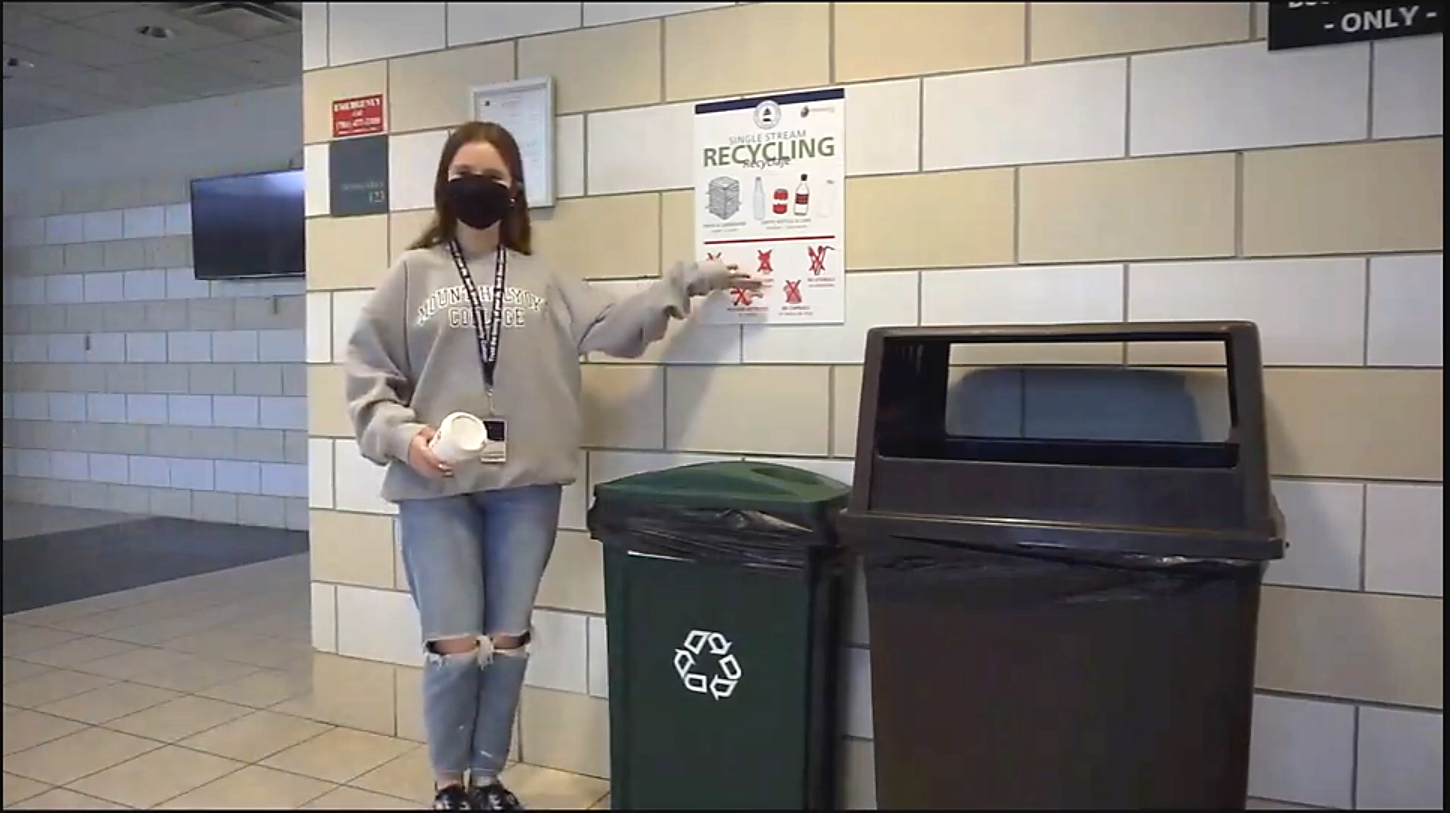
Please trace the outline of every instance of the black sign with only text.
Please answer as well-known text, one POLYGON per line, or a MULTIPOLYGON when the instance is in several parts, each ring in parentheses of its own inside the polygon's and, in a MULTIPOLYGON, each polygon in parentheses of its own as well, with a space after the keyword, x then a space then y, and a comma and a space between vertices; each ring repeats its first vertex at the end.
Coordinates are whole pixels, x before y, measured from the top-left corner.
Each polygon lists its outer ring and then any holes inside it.
POLYGON ((1304 2, 1270 2, 1268 12, 1268 49, 1275 50, 1349 43, 1442 33, 1446 2, 1397 3, 1304 2))
POLYGON ((389 165, 389 143, 387 134, 333 141, 329 148, 330 213, 334 217, 388 213, 389 165))

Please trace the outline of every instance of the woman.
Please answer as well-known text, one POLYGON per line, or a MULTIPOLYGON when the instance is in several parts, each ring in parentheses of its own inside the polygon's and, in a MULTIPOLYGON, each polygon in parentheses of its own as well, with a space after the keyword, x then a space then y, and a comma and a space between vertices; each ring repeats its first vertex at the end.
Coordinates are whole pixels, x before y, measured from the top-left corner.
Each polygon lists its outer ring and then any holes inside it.
POLYGON ((554 543, 563 486, 574 480, 580 435, 580 356, 593 352, 634 358, 663 335, 670 318, 688 315, 691 297, 734 287, 759 288, 759 282, 720 262, 678 264, 658 282, 634 296, 616 302, 573 276, 588 269, 553 270, 534 255, 519 146, 504 127, 472 121, 455 130, 444 145, 436 171, 434 223, 397 261, 366 304, 348 346, 345 363, 349 409, 363 457, 387 467, 382 496, 398 505, 402 551, 410 589, 419 612, 425 657, 423 682, 425 727, 436 786, 435 809, 517 810, 523 806, 498 780, 506 760, 526 667, 532 606, 554 543), (441 419, 458 410, 484 419, 490 442, 477 458, 450 465, 429 446, 441 419))

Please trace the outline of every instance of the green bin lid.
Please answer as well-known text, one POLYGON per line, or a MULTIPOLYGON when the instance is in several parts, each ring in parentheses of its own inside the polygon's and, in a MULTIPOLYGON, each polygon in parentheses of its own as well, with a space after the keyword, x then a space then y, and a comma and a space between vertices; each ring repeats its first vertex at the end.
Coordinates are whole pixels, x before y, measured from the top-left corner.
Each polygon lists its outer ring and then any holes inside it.
POLYGON ((705 508, 735 508, 745 510, 786 510, 796 512, 844 503, 849 494, 849 486, 828 477, 804 470, 775 464, 726 461, 698 464, 641 473, 597 485, 594 489, 596 500, 671 505, 705 508))

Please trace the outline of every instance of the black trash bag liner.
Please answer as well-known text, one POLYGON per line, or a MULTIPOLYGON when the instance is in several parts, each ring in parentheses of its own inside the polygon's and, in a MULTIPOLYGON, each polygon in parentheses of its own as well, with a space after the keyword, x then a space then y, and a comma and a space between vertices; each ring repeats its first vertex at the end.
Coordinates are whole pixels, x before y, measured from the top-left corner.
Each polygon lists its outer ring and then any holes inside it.
POLYGON ((598 499, 588 513, 588 526, 593 536, 607 546, 640 554, 696 561, 707 561, 774 570, 803 571, 817 559, 822 549, 836 546, 835 509, 823 510, 813 515, 734 508, 698 508, 666 503, 644 505, 637 503, 614 504, 598 499))

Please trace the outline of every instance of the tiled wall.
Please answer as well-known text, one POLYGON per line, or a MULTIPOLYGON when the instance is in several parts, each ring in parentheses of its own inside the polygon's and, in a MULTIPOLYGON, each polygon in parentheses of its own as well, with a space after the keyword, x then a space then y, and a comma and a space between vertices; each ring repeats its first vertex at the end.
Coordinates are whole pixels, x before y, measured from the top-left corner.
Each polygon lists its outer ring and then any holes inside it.
POLYGON ((58 192, 41 189, 7 195, 5 227, 4 323, 4 490, 6 499, 274 527, 305 528, 308 520, 304 303, 302 280, 211 282, 196 279, 191 265, 190 214, 186 179, 165 182, 121 183, 58 192))
MULTIPOLYGON (((561 267, 623 294, 691 252, 691 106, 698 99, 837 84, 848 87, 848 322, 841 326, 679 329, 643 361, 585 366, 587 433, 582 482, 569 490, 556 554, 540 599, 538 644, 520 719, 524 760, 597 775, 608 774, 601 552, 583 530, 588 485, 640 470, 721 457, 775 459, 849 478, 863 336, 870 325, 1252 318, 1263 327, 1275 481, 1295 545, 1288 561, 1273 566, 1264 599, 1252 781, 1253 796, 1320 807, 1441 805, 1443 700, 1442 455, 1442 38, 1267 53, 1263 10, 1246 3, 814 3, 312 3, 306 9, 304 120, 309 187, 308 374, 315 638, 320 690, 338 721, 418 738, 418 632, 396 554, 392 508, 377 497, 380 471, 360 461, 344 411, 338 358, 367 291, 428 218, 430 176, 447 127, 465 118, 468 86, 550 74, 557 84, 559 206, 537 214, 538 245, 561 267), (326 194, 330 101, 373 93, 387 94, 391 213, 331 219, 326 194)), ((845 787, 850 804, 874 803, 866 613, 858 599, 851 617, 845 787)))

